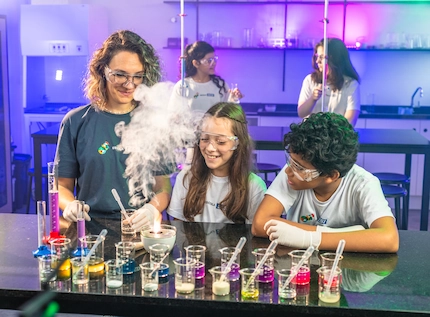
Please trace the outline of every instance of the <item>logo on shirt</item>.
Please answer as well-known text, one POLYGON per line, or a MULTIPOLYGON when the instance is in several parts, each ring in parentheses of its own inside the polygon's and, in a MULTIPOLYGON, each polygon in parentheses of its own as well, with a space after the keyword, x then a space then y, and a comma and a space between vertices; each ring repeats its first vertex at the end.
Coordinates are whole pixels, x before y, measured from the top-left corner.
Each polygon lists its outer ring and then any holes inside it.
POLYGON ((105 154, 107 150, 108 150, 110 146, 109 147, 109 143, 110 142, 106 141, 98 148, 98 153, 101 155, 105 154))
POLYGON ((311 214, 309 215, 305 215, 300 217, 300 220, 305 223, 309 221, 311 221, 315 218, 315 214, 311 214))
POLYGON ((205 203, 214 207, 217 209, 220 209, 220 204, 218 203, 213 203, 209 201, 206 201, 205 203))
POLYGON ((327 219, 321 218, 320 217, 317 221, 317 223, 324 225, 327 224, 327 219))
POLYGON ((193 97, 195 99, 197 99, 199 95, 198 91, 193 97))
POLYGON ((209 97, 213 97, 216 95, 212 93, 207 93, 207 96, 209 97))

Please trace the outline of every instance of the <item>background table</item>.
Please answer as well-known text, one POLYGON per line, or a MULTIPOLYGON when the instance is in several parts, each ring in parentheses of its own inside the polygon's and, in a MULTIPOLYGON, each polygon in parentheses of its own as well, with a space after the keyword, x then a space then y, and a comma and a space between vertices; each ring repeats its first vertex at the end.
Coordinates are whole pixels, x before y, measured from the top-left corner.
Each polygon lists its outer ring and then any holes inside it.
MULTIPOLYGON (((178 295, 174 289, 174 278, 171 274, 168 279, 161 281, 158 292, 153 294, 143 293, 141 289, 140 274, 136 272, 126 278, 123 287, 117 290, 106 289, 104 278, 91 280, 87 287, 78 288, 71 285, 70 280, 54 282, 52 286, 59 290, 55 300, 60 304, 61 312, 72 313, 84 313, 129 316, 231 316, 325 316, 329 315, 344 316, 417 316, 430 315, 430 283, 428 283, 428 265, 430 258, 429 232, 415 231, 400 231, 400 248, 398 254, 371 254, 345 253, 342 263, 344 278, 341 301, 334 304, 326 304, 318 301, 316 268, 320 266, 317 252, 311 259, 311 283, 307 286, 299 288, 299 293, 296 300, 286 301, 278 298, 276 273, 274 283, 260 284, 260 298, 255 301, 245 301, 241 299, 238 282, 232 284, 230 296, 217 298, 211 294, 211 277, 207 270, 205 279, 197 284, 196 290, 190 295, 178 295)), ((35 215, 0 214, 0 298, 0 309, 16 309, 39 294, 41 289, 38 278, 37 260, 33 258, 31 251, 36 249, 37 228, 35 215)), ((248 238, 240 257, 242 267, 253 267, 255 262, 251 251, 256 248, 269 246, 268 239, 252 237, 249 225, 216 224, 212 223, 187 223, 171 221, 178 230, 176 244, 169 259, 169 263, 183 251, 185 246, 192 244, 202 244, 208 247, 206 254, 206 270, 215 265, 220 265, 219 248, 236 245, 241 236, 248 238)), ((105 243, 105 259, 113 258, 114 254, 114 243, 120 240, 119 230, 121 221, 113 219, 94 218, 87 225, 87 231, 97 235, 104 227, 109 231, 105 243)), ((288 254, 292 249, 278 246, 276 250, 275 261, 275 268, 288 268, 291 264, 288 254)), ((74 224, 65 232, 76 244, 76 229, 74 224)), ((136 259, 138 263, 148 259, 148 255, 140 252, 136 259)))

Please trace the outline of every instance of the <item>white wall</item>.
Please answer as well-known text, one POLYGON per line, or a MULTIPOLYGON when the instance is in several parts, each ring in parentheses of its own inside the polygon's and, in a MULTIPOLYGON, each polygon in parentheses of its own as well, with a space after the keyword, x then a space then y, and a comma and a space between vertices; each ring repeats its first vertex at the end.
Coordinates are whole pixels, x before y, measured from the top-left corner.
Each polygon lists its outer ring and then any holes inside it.
MULTIPOLYGON (((288 51, 286 55, 285 75, 285 92, 282 88, 283 58, 283 51, 229 50, 218 49, 216 53, 220 56, 217 71, 227 82, 236 82, 245 95, 243 102, 296 103, 303 78, 311 69, 311 50, 288 51)), ((409 105, 411 95, 417 86, 424 87, 424 97, 421 101, 421 105, 430 106, 430 51, 419 52, 353 51, 350 56, 362 78, 361 94, 362 104, 393 105, 409 105)), ((138 33, 155 47, 164 63, 165 78, 175 82, 180 74, 178 60, 180 53, 178 49, 163 49, 167 42, 167 37, 180 37, 179 4, 166 4, 161 0, 124 0, 120 2, 112 0, 82 0, 81 3, 99 5, 105 7, 108 13, 109 33, 121 29, 130 29, 138 33), (178 18, 176 23, 171 22, 172 17, 178 18)), ((255 41, 266 37, 271 26, 275 37, 282 35, 284 12, 273 6, 245 6, 234 5, 233 9, 225 4, 219 6, 207 5, 200 10, 200 33, 219 31, 226 37, 231 37, 232 46, 239 48, 242 44, 242 29, 246 27, 255 27, 255 41)), ((8 32, 12 135, 18 146, 17 152, 20 152, 22 137, 23 116, 21 92, 21 82, 22 64, 19 43, 19 9, 21 4, 29 4, 30 0, 1 0, 0 5, 0 13, 8 16, 8 32)), ((305 40, 317 40, 322 37, 322 25, 316 17, 306 16, 306 23, 297 18, 297 8, 289 11, 289 19, 305 40)), ((409 19, 403 21, 397 18, 390 22, 390 28, 395 32, 430 32, 430 19, 417 30, 406 22, 417 19, 410 12, 409 19)), ((194 4, 186 4, 185 34, 191 42, 196 40, 196 13, 194 4)), ((379 27, 374 35, 371 30, 375 29, 375 16, 366 20, 355 21, 356 25, 363 26, 363 32, 370 32, 369 43, 380 40, 388 30, 379 27)), ((329 34, 339 36, 339 18, 334 16, 342 8, 337 5, 329 9, 331 15, 329 34)), ((398 6, 396 10, 404 10, 394 14, 393 9, 387 10, 392 16, 403 17, 405 6, 398 6)), ((322 6, 308 7, 317 17, 322 6)), ((350 28, 347 35, 355 37, 359 28, 350 28)), ((388 7, 382 7, 374 10, 378 15, 388 7)), ((410 11, 416 7, 407 7, 410 11)))

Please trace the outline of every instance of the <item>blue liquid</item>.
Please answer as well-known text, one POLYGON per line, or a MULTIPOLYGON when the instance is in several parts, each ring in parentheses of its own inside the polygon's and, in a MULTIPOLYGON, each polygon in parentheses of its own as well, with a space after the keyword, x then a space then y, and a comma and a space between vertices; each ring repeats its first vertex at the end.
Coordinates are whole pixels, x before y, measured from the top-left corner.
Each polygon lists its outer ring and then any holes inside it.
POLYGON ((135 270, 136 262, 133 260, 128 260, 122 267, 122 273, 125 274, 133 274, 135 270))
POLYGON ((167 264, 163 263, 160 265, 160 269, 158 271, 159 278, 168 276, 169 274, 169 266, 167 264))

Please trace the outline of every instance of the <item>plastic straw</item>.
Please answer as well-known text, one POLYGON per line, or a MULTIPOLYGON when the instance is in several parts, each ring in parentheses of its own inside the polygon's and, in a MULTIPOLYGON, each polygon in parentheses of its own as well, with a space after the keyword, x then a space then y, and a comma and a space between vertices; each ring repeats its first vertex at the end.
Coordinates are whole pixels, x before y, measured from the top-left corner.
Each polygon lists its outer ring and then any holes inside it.
POLYGON ((83 269, 90 259, 90 258, 95 251, 98 246, 103 240, 103 239, 107 234, 107 229, 103 229, 100 233, 95 243, 83 260, 82 266, 81 266, 76 274, 77 274, 83 269))
POLYGON ((248 281, 248 282, 245 287, 245 289, 248 289, 250 284, 252 283, 255 278, 259 273, 260 270, 263 266, 268 257, 276 247, 278 243, 278 241, 277 240, 273 240, 267 249, 266 252, 260 262, 255 269, 255 270, 248 281))
POLYGON ((113 188, 111 191, 120 208, 121 213, 122 213, 127 220, 129 220, 130 217, 128 216, 126 211, 117 192, 116 189, 113 188))
POLYGON ((301 260, 299 262, 292 270, 289 276, 285 282, 282 287, 282 289, 284 289, 288 286, 291 281, 298 273, 300 269, 306 260, 310 259, 309 258, 313 253, 315 249, 313 246, 309 246, 308 248, 302 256, 301 260))
POLYGON ((335 259, 333 264, 326 288, 330 288, 334 277, 334 274, 336 271, 341 254, 342 255, 345 245, 345 240, 341 239, 343 240, 340 240, 337 247, 335 259))
POLYGON ((247 240, 245 237, 241 237, 235 248, 235 250, 223 272, 220 278, 221 282, 222 281, 225 279, 228 269, 230 269, 233 263, 238 255, 241 251, 247 240))

